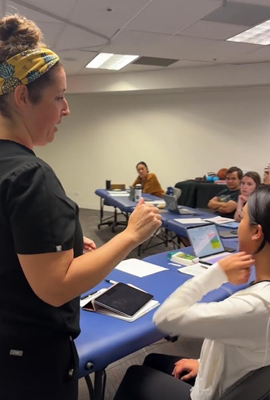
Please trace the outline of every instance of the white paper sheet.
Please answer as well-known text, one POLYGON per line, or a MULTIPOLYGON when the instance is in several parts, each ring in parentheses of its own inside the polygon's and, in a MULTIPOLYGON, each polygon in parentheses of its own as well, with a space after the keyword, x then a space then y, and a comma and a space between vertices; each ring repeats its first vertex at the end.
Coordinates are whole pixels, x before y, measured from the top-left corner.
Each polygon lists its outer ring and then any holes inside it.
POLYGON ((109 195, 114 194, 125 194, 130 193, 126 190, 107 190, 107 193, 111 194, 109 195))
POLYGON ((176 221, 182 224, 196 224, 205 223, 205 220, 203 220, 200 218, 176 218, 178 219, 173 219, 176 221))
POLYGON ((151 300, 143 307, 132 317, 128 317, 115 313, 111 312, 108 310, 99 308, 97 311, 99 313, 119 319, 129 322, 132 322, 139 318, 145 314, 149 312, 155 308, 159 306, 160 303, 158 301, 154 300, 151 300))
POLYGON ((129 197, 129 193, 118 192, 114 192, 109 194, 111 195, 109 196, 114 197, 129 197))
POLYGON ((218 224, 222 224, 231 222, 235 222, 235 220, 234 219, 218 216, 215 217, 209 218, 204 219, 206 220, 205 221, 211 222, 220 225, 218 224))
MULTIPOLYGON (((164 205, 165 207, 165 203, 166 204, 164 200, 151 200, 153 201, 149 201, 150 202, 154 205, 164 205)), ((148 201, 146 202, 147 204, 148 202, 148 201)))
POLYGON ((143 277, 157 273, 158 273, 168 269, 167 268, 161 267, 141 260, 135 259, 129 259, 121 262, 115 269, 119 270, 138 277, 143 277))
POLYGON ((181 273, 193 276, 197 276, 205 272, 208 268, 208 266, 201 266, 198 262, 198 264, 191 265, 186 267, 178 268, 178 271, 181 273))

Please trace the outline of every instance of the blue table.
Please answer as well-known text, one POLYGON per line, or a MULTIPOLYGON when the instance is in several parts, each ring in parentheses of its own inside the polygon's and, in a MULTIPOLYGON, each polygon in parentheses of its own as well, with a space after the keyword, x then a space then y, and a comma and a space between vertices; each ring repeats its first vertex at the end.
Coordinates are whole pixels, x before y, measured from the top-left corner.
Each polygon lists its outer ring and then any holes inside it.
MULTIPOLYGON (((179 218, 180 217, 181 220, 187 218, 188 218, 188 216, 174 216, 173 219, 168 219, 167 224, 167 229, 172 231, 179 236, 182 236, 187 237, 187 236, 186 228, 193 226, 199 226, 203 224, 181 224, 181 222, 175 221, 175 218, 179 218)), ((213 217, 213 214, 207 213, 202 211, 198 217, 204 219, 213 217)), ((232 231, 233 230, 237 230, 237 228, 235 228, 219 225, 217 227, 219 231, 224 230, 232 231)), ((209 222, 205 221, 205 225, 209 222)))
MULTIPOLYGON (((131 323, 103 315, 82 310, 81 313, 81 334, 76 340, 76 344, 79 356, 79 377, 85 377, 90 386, 89 374, 95 371, 95 400, 102 399, 102 393, 104 370, 109 364, 142 348, 161 339, 165 336, 158 331, 152 322, 152 317, 155 311, 153 310, 137 320, 131 323)), ((130 283, 153 294, 155 299, 161 303, 178 287, 192 277, 178 272, 176 267, 168 265, 167 252, 145 258, 144 260, 154 264, 166 267, 168 270, 142 278, 139 278, 121 271, 113 270, 108 276, 108 278, 119 282, 130 283)), ((209 293, 202 299, 203 302, 220 301, 225 299, 232 293, 248 285, 234 286, 227 283, 220 288, 209 293)), ((104 281, 93 290, 110 286, 104 281)), ((192 254, 192 248, 186 248, 185 252, 192 254)), ((235 248, 238 241, 234 241, 235 248)), ((232 247, 234 242, 230 241, 232 247)), ((254 276, 250 278, 253 280, 254 276)))
MULTIPOLYGON (((136 206, 136 202, 130 200, 128 196, 117 196, 117 191, 112 196, 106 189, 97 189, 94 193, 100 197, 100 222, 98 225, 98 230, 103 225, 107 225, 111 226, 112 232, 115 232, 115 226, 120 225, 126 226, 130 215, 136 206), (107 218, 103 219, 104 213, 104 205, 113 206, 114 208, 114 216, 107 218), (117 210, 118 208, 121 212, 120 214, 125 217, 125 221, 118 221, 119 214, 117 210)), ((164 244, 167 246, 168 242, 168 238, 167 231, 165 231, 165 236, 158 233, 151 237, 145 244, 138 247, 138 256, 139 258, 144 250, 164 244), (152 242, 153 237, 158 238, 160 242, 153 244, 152 242)), ((168 220, 175 217, 174 214, 169 213, 165 210, 162 210, 162 226, 166 228, 167 219, 168 220)), ((141 195, 146 199, 154 202, 162 200, 159 197, 144 193, 141 195)))
MULTIPOLYGON (((126 226, 129 216, 132 212, 136 206, 136 202, 130 200, 128 196, 120 196, 122 195, 117 196, 117 191, 112 196, 108 191, 104 189, 97 189, 95 192, 96 195, 100 197, 100 222, 98 225, 98 230, 103 225, 107 225, 111 226, 113 233, 117 225, 122 225, 126 226), (104 219, 104 206, 110 206, 114 207, 114 216, 104 219), (118 221, 119 214, 124 216, 126 219, 126 221, 118 221), (121 212, 120 213, 116 212, 118 208, 121 212)), ((161 200, 159 197, 148 194, 143 193, 142 196, 147 199, 154 201, 157 200, 161 200)))
MULTIPOLYGON (((176 247, 180 247, 180 237, 188 238, 186 228, 192 226, 201 224, 182 224, 174 219, 183 219, 197 217, 204 219, 213 217, 213 213, 206 212, 188 207, 184 207, 198 214, 194 216, 190 215, 180 215, 169 212, 165 209, 159 210, 162 218, 162 226, 165 230, 164 235, 157 234, 156 236, 159 240, 159 242, 153 245, 151 244, 153 237, 142 246, 138 246, 138 256, 140 256, 142 252, 149 248, 163 244, 167 247, 169 241, 176 247), (172 231, 176 236, 171 235, 172 231)), ((119 224, 126 225, 130 214, 136 205, 134 201, 129 200, 129 196, 117 196, 117 192, 113 196, 104 189, 98 189, 94 192, 100 197, 100 224, 98 224, 99 230, 101 225, 108 224, 112 226, 113 233, 115 226, 119 224), (115 207, 114 218, 113 223, 103 219, 103 208, 105 204, 115 207), (117 219, 118 214, 117 209, 121 210, 121 214, 125 216, 126 220, 125 222, 118 222, 117 219)), ((153 201, 161 199, 157 197, 147 194, 143 194, 144 197, 153 201)), ((219 227, 219 229, 226 229, 231 230, 232 228, 219 227)))

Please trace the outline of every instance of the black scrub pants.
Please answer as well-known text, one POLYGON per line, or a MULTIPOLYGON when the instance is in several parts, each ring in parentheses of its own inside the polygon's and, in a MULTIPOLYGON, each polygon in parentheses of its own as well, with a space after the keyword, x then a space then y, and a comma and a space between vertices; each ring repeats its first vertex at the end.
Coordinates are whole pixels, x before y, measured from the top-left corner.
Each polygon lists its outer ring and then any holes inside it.
POLYGON ((67 336, 46 338, 37 336, 33 338, 20 337, 20 332, 13 338, 2 337, 0 331, 0 400, 77 400, 78 396, 78 358, 76 349, 73 341, 67 336))
POLYGON ((181 359, 181 357, 161 354, 151 354, 145 358, 143 366, 133 366, 128 369, 122 381, 114 398, 114 400, 190 400, 190 391, 196 380, 193 379, 187 382, 185 382, 175 378, 171 375, 174 368, 175 362, 181 359))

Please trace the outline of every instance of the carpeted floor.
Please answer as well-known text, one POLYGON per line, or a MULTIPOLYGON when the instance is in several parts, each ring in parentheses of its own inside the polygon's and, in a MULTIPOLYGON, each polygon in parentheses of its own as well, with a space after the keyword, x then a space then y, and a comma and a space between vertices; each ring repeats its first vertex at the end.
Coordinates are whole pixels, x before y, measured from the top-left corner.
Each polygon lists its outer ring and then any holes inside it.
MULTIPOLYGON (((107 380, 105 396, 105 400, 112 400, 126 370, 129 366, 142 363, 147 354, 155 352, 178 355, 180 356, 198 358, 202 342, 201 340, 195 340, 180 338, 177 342, 173 343, 163 340, 128 356, 108 366, 107 370, 107 380)), ((100 247, 109 240, 116 234, 122 231, 125 228, 121 226, 116 227, 116 233, 113 233, 109 226, 102 226, 100 230, 98 230, 97 226, 99 222, 99 212, 94 210, 82 209, 80 211, 80 219, 83 229, 84 235, 94 240, 97 246, 100 247)), ((172 246, 171 245, 167 248, 163 244, 144 251, 141 257, 142 258, 152 254, 158 253, 169 250, 172 246)), ((88 391, 84 379, 81 379, 79 383, 79 400, 89 400, 88 391)), ((128 256, 136 258, 138 257, 137 248, 128 256)), ((151 244, 156 244, 160 241, 154 237, 151 244)), ((109 216, 111 215, 108 211, 105 215, 109 216)))

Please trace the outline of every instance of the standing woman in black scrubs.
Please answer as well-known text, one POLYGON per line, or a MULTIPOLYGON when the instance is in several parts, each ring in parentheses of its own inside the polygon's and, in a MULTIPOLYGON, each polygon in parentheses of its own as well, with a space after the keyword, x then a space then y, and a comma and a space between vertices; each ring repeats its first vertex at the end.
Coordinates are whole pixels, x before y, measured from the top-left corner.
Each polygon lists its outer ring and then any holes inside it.
POLYGON ((50 166, 36 156, 33 150, 34 146, 46 144, 53 141, 57 128, 63 117, 69 115, 69 108, 65 97, 66 75, 57 55, 41 43, 41 33, 35 23, 17 15, 0 18, 0 244, 0 399, 8 400, 76 400, 78 395, 77 368, 78 361, 73 339, 79 335, 79 296, 101 281, 130 251, 148 238, 161 224, 157 210, 141 201, 130 218, 128 228, 99 249, 82 255, 85 247, 78 216, 78 206, 66 196, 64 189, 50 166))

